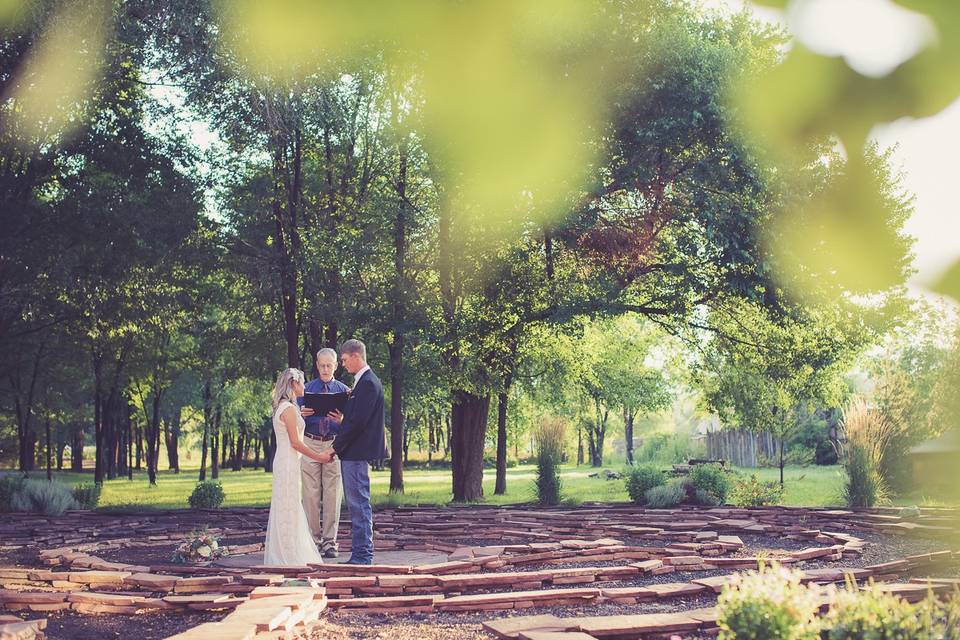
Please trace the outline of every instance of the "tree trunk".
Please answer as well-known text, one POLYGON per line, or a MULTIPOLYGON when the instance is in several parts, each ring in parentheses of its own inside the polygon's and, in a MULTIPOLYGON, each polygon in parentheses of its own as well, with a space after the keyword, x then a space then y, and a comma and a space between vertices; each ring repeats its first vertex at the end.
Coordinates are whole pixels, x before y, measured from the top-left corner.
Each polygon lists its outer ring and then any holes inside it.
POLYGON ((143 459, 144 459, 143 440, 143 426, 137 425, 135 429, 135 467, 138 471, 142 469, 143 459))
POLYGON ((456 391, 454 396, 451 414, 451 444, 453 484, 453 500, 457 502, 477 501, 483 497, 483 458, 490 399, 489 395, 478 396, 465 391, 456 391))
POLYGON ((276 437, 274 431, 271 429, 267 437, 264 448, 264 471, 268 473, 272 473, 273 460, 276 447, 276 437))
MULTIPOLYGON (((286 141, 274 137, 272 142, 274 147, 273 169, 274 189, 272 208, 275 228, 274 246, 276 247, 281 287, 281 308, 284 325, 284 335, 287 348, 287 367, 300 367, 298 334, 299 330, 297 315, 298 303, 298 278, 295 255, 293 256, 295 224, 288 225, 284 215, 285 204, 289 208, 290 199, 284 183, 284 165, 286 141)), ((288 216, 294 212, 288 211, 288 216)))
MULTIPOLYGON (((45 346, 41 342, 34 357, 31 375, 25 398, 21 395, 18 381, 12 385, 16 389, 15 404, 18 432, 18 446, 19 468, 21 472, 28 473, 33 470, 36 457, 36 435, 32 424, 34 397, 43 353, 45 346)), ((11 383, 15 379, 11 374, 11 383)))
POLYGON ((428 438, 428 467, 432 461, 432 456, 434 449, 434 425, 432 412, 429 411, 424 415, 427 422, 428 438))
POLYGON ((210 423, 212 422, 211 383, 209 379, 205 381, 203 392, 203 427, 202 436, 201 457, 199 475, 199 480, 203 482, 206 478, 206 463, 208 448, 210 429, 210 423))
POLYGON ((71 471, 76 472, 82 472, 83 468, 83 452, 85 441, 85 431, 81 423, 75 427, 72 435, 71 444, 71 471))
POLYGON ((180 473, 179 464, 178 447, 182 416, 182 407, 178 407, 170 417, 164 421, 164 439, 166 447, 169 468, 175 473, 180 473))
POLYGON ((149 483, 152 487, 156 485, 157 477, 160 430, 160 413, 163 390, 156 381, 156 375, 153 387, 152 400, 152 410, 146 421, 146 438, 147 468, 149 483))
POLYGON ((497 442, 496 467, 495 495, 502 495, 506 494, 507 488, 506 484, 507 466, 507 423, 509 392, 509 383, 507 383, 507 388, 498 394, 497 442))
POLYGON ((63 466, 64 452, 67 444, 66 440, 67 434, 65 433, 66 429, 65 430, 66 425, 61 425, 61 428, 58 432, 56 451, 56 463, 58 471, 63 471, 63 466))
POLYGON ((391 418, 390 429, 391 461, 390 492, 404 493, 403 473, 403 449, 405 425, 405 417, 403 413, 403 379, 404 375, 402 357, 404 340, 402 335, 395 335, 393 340, 388 344, 391 376, 391 418))
POLYGON ((94 367, 94 416, 95 438, 95 467, 94 476, 96 484, 101 485, 104 480, 105 470, 103 462, 103 402, 102 381, 100 361, 97 361, 94 367))
POLYGON ((407 204, 406 194, 408 157, 406 145, 402 142, 399 146, 399 164, 396 185, 398 200, 394 222, 394 268, 392 288, 392 304, 391 325, 392 339, 388 343, 391 377, 391 470, 390 491, 402 493, 404 489, 403 474, 403 463, 406 457, 406 428, 403 410, 403 397, 405 377, 403 362, 405 342, 404 324, 406 320, 406 272, 405 268, 407 204))
POLYGON ((578 442, 577 451, 577 466, 583 465, 584 461, 583 430, 583 422, 578 420, 577 433, 578 442))
POLYGON ((220 404, 218 403, 214 412, 214 418, 212 426, 211 441, 211 478, 215 480, 219 478, 219 452, 221 436, 220 431, 222 412, 220 404))
POLYGON ((626 452, 626 460, 627 464, 632 466, 634 462, 634 413, 628 408, 624 408, 624 424, 626 452))
POLYGON ((48 416, 45 421, 46 459, 46 472, 47 480, 52 482, 52 471, 51 428, 51 420, 48 416))
POLYGON ((125 434, 127 451, 126 452, 126 464, 128 476, 128 480, 133 480, 133 452, 134 450, 133 441, 135 433, 133 423, 133 406, 128 402, 125 424, 125 434))

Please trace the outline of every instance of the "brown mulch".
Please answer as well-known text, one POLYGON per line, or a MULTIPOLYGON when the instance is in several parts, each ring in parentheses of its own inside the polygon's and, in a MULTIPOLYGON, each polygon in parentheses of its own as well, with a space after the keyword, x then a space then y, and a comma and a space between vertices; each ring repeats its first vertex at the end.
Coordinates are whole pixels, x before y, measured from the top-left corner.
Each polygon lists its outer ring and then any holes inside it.
MULTIPOLYGON (((141 565, 148 565, 168 564, 172 562, 173 553, 179 545, 181 541, 170 541, 160 545, 141 547, 130 547, 108 550, 99 550, 90 553, 100 558, 107 561, 141 565)), ((253 536, 233 537, 223 534, 220 538, 220 543, 229 547, 264 542, 263 536, 253 536)))

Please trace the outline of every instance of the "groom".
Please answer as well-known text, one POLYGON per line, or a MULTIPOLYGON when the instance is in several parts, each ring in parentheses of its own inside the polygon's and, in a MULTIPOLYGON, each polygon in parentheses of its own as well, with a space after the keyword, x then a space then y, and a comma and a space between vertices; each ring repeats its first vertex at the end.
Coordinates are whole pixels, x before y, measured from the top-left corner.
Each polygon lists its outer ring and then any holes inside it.
POLYGON ((341 346, 341 362, 346 371, 354 376, 354 386, 343 412, 331 412, 328 416, 342 425, 333 443, 333 448, 341 462, 342 482, 351 520, 352 550, 348 564, 373 564, 373 518, 370 500, 369 460, 385 458, 384 395, 380 380, 370 369, 366 362, 366 347, 361 341, 350 339, 341 346))

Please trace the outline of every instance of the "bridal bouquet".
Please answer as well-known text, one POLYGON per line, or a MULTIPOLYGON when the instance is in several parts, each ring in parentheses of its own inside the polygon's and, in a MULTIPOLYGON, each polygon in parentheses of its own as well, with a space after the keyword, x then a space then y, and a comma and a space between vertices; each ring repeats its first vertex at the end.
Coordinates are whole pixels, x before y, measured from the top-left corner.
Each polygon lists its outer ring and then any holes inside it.
POLYGON ((177 563, 184 564, 195 564, 208 562, 228 554, 228 548, 219 544, 219 537, 208 532, 207 526, 200 530, 194 530, 178 547, 174 553, 172 560, 177 563))

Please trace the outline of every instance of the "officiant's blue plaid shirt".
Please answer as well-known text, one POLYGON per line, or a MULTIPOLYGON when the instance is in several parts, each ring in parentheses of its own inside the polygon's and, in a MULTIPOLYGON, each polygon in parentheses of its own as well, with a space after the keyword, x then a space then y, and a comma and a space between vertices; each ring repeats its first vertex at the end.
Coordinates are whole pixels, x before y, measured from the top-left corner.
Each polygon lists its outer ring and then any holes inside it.
MULTIPOLYGON (((327 416, 314 416, 304 417, 305 425, 305 432, 320 437, 325 437, 337 433, 338 424, 327 416)), ((349 387, 340 381, 333 379, 328 383, 323 382, 321 379, 317 378, 305 384, 305 391, 312 393, 336 393, 350 391, 349 387)), ((303 401, 301 397, 298 402, 302 407, 303 401)))

